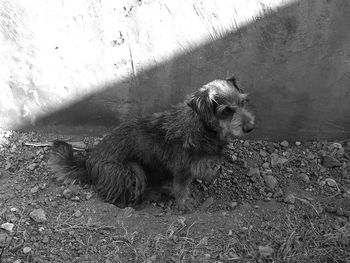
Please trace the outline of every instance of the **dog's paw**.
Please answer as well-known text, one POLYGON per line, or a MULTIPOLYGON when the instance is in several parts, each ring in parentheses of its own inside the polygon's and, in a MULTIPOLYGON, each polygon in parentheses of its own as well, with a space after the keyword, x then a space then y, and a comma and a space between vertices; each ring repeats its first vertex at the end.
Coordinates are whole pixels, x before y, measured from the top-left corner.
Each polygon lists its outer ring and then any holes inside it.
POLYGON ((188 213, 194 211, 195 207, 196 207, 196 203, 194 199, 192 198, 181 198, 183 199, 178 199, 175 203, 177 209, 182 213, 188 213))

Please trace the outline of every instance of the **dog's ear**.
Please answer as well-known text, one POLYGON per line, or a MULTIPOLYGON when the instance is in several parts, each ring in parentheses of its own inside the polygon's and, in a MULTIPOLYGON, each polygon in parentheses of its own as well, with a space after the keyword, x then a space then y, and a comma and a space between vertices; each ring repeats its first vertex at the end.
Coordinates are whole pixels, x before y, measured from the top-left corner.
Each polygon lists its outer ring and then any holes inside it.
POLYGON ((228 78, 227 77, 226 81, 231 83, 235 86, 237 86, 237 80, 235 76, 232 76, 228 78))
POLYGON ((191 108, 199 115, 200 119, 206 123, 207 125, 211 126, 215 120, 214 113, 214 108, 216 103, 213 94, 210 94, 210 91, 207 89, 200 89, 193 94, 187 102, 187 105, 191 108))
POLYGON ((231 76, 231 77, 226 79, 226 81, 230 83, 241 93, 243 93, 243 90, 238 86, 237 79, 235 76, 231 76))

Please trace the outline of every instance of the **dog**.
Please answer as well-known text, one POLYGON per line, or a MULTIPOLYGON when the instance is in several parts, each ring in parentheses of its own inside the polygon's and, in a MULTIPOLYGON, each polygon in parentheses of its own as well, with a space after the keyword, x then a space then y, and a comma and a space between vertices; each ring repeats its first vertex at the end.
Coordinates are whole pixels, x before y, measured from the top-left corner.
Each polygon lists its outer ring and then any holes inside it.
POLYGON ((49 160, 49 165, 52 169, 58 181, 77 181, 84 184, 94 185, 98 194, 102 199, 119 207, 129 206, 134 207, 142 201, 148 188, 165 185, 171 183, 171 191, 179 210, 192 210, 189 192, 189 186, 193 178, 197 177, 206 172, 205 164, 210 161, 221 156, 224 148, 233 137, 238 137, 253 130, 255 117, 246 107, 248 96, 238 85, 234 77, 225 80, 214 80, 201 87, 182 103, 173 106, 170 110, 143 117, 131 119, 120 124, 96 146, 92 150, 88 157, 78 158, 73 155, 72 146, 62 141, 54 141, 49 160))

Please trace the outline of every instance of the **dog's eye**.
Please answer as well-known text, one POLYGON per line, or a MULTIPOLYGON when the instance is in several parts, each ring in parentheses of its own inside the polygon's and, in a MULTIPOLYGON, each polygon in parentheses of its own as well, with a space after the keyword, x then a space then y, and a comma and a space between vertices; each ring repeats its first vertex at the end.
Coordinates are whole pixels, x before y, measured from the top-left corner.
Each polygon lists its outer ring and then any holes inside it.
POLYGON ((234 113, 234 109, 233 109, 229 107, 225 107, 220 113, 220 116, 224 118, 226 118, 232 116, 234 113))

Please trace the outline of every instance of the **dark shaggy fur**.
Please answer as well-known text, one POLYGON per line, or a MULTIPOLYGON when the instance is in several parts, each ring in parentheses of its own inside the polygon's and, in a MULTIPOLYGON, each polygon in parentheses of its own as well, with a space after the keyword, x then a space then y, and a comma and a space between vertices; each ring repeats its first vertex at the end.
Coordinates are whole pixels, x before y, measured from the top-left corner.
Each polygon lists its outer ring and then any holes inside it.
POLYGON ((85 159, 78 159, 73 156, 72 146, 62 141, 55 141, 52 149, 52 153, 49 163, 59 180, 74 180, 89 184, 95 185, 98 193, 103 199, 120 207, 133 206, 140 202, 144 196, 146 189, 151 186, 160 186, 172 181, 172 192, 180 209, 187 209, 189 190, 189 185, 193 177, 198 176, 203 172, 207 161, 220 156, 223 149, 231 136, 239 136, 254 129, 254 117, 245 108, 246 94, 238 87, 235 78, 225 80, 215 80, 198 89, 188 100, 173 107, 168 111, 157 113, 147 117, 138 118, 127 121, 118 126, 93 149, 89 157, 85 159))

